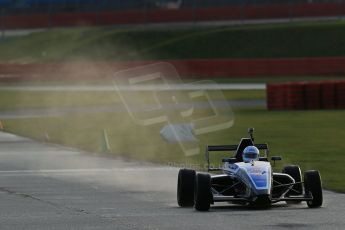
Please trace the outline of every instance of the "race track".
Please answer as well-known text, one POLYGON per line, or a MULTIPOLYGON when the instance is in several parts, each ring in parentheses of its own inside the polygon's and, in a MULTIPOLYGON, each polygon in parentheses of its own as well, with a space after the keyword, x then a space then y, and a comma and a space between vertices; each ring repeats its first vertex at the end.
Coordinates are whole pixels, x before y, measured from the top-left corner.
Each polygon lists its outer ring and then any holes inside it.
POLYGON ((267 210, 260 210, 230 205, 212 208, 210 212, 201 213, 189 208, 178 208, 176 202, 176 181, 177 169, 147 163, 133 162, 87 153, 56 145, 41 143, 9 134, 0 132, 0 230, 76 229, 188 229, 333 229, 344 229, 345 195, 326 191, 324 206, 318 209, 309 209, 305 204, 289 206, 283 204, 278 204, 267 210))

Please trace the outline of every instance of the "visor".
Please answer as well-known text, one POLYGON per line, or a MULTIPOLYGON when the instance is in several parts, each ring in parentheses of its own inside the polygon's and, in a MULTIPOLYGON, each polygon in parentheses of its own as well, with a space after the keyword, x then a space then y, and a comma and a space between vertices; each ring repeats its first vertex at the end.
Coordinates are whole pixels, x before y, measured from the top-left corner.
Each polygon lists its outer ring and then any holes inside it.
POLYGON ((244 154, 245 158, 250 159, 257 159, 258 155, 257 153, 246 153, 244 154))

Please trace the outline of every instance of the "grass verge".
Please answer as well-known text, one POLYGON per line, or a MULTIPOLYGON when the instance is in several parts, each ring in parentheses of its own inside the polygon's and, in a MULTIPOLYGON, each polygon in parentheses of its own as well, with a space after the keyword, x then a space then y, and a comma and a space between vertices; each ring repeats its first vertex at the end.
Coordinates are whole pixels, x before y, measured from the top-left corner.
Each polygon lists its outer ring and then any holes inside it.
MULTIPOLYGON (((290 164, 300 164, 303 170, 312 169, 317 169, 321 171, 325 188, 341 192, 345 192, 344 168, 345 156, 344 152, 345 146, 343 139, 345 135, 345 111, 268 111, 263 108, 255 108, 251 109, 234 109, 234 124, 231 128, 198 136, 200 149, 204 149, 206 144, 235 144, 239 142, 240 138, 246 136, 247 127, 254 127, 257 131, 256 138, 257 142, 267 142, 270 146, 272 155, 282 155, 285 161, 278 164, 276 170, 280 170, 283 165, 290 164)), ((4 120, 5 130, 14 133, 42 140, 49 136, 49 141, 94 152, 103 152, 103 142, 102 135, 104 128, 107 132, 111 149, 110 153, 119 156, 145 161, 151 161, 166 164, 204 164, 204 158, 203 153, 188 158, 176 143, 167 143, 160 137, 160 130, 164 124, 159 124, 147 126, 136 125, 125 111, 116 111, 118 112, 80 113, 57 117, 14 119, 4 120)), ((236 98, 261 98, 265 96, 260 92, 250 95, 245 92, 237 92, 236 98)), ((217 164, 220 160, 225 154, 215 154, 212 159, 213 163, 217 164)), ((38 96, 33 98, 30 106, 39 104, 43 106, 48 104, 40 104, 38 96)), ((6 104, 16 104, 15 100, 11 102, 12 97, 7 97, 6 104)), ((196 113, 203 114, 208 111, 199 108, 196 113)), ((54 106, 64 105, 63 100, 54 106)), ((54 95, 56 100, 63 95, 54 95)), ((76 101, 78 101, 76 95, 72 95, 76 101)))
POLYGON ((149 59, 153 60, 203 58, 264 58, 299 57, 345 56, 345 22, 340 21, 324 22, 293 23, 283 24, 249 25, 221 27, 182 29, 148 30, 118 29, 110 27, 60 29, 53 29, 29 35, 0 42, 0 62, 19 62, 80 61, 89 60, 93 61, 126 60, 142 60, 149 59))
MULTIPOLYGON (((114 91, 96 91, 74 92, 66 91, 68 92, 58 91, 16 91, 0 90, 0 111, 9 111, 22 109, 49 108, 73 107, 96 106, 109 106, 121 103, 121 100, 118 94, 114 91)), ((266 92, 262 90, 252 90, 244 92, 239 90, 228 90, 223 92, 224 97, 229 100, 263 99, 265 99, 266 92)), ((141 98, 132 98, 140 104, 144 99, 146 103, 155 103, 152 98, 152 92, 142 91, 140 94, 141 98)))

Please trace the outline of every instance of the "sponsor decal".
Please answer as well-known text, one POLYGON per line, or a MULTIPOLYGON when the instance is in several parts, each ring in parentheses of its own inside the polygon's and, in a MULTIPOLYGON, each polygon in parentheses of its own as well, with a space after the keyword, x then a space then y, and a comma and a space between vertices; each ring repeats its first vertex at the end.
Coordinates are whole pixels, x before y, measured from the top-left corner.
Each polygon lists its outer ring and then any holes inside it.
POLYGON ((252 168, 247 169, 247 171, 249 175, 252 179, 256 187, 267 187, 267 176, 266 171, 261 169, 261 168, 256 167, 252 167, 252 168))
POLYGON ((233 163, 230 167, 231 170, 236 170, 238 167, 238 165, 234 164, 233 163))

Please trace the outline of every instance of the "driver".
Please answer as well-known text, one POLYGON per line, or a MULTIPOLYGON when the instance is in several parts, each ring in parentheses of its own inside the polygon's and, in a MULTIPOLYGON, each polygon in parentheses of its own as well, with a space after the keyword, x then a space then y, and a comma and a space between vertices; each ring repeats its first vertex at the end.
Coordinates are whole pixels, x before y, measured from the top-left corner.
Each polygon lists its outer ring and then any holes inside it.
POLYGON ((258 148, 254 146, 249 146, 245 148, 243 152, 243 161, 246 163, 248 163, 252 161, 258 161, 259 159, 259 154, 260 156, 258 148))

